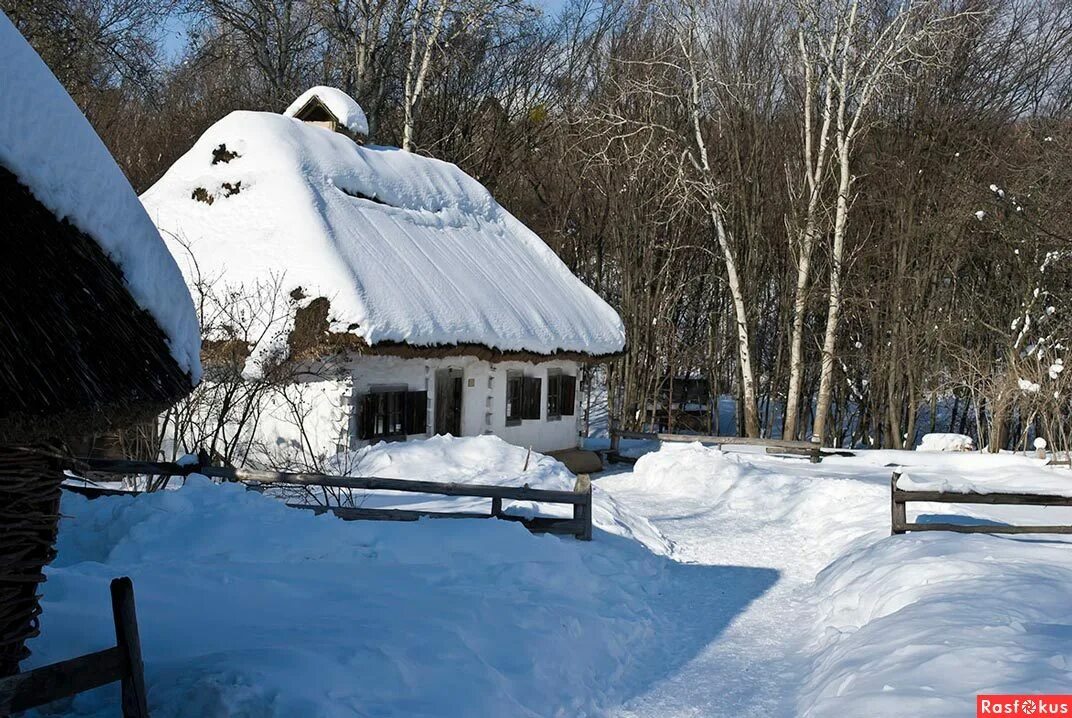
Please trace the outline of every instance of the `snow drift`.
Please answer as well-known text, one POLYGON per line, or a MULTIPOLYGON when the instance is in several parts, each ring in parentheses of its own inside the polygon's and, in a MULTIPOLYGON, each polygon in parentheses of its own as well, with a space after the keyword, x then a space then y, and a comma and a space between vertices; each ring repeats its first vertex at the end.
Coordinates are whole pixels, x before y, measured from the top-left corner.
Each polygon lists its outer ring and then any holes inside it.
POLYGON ((974 450, 974 442, 972 438, 966 435, 954 433, 930 433, 923 436, 917 450, 935 452, 965 452, 974 450))
POLYGON ((353 332, 371 345, 387 340, 425 346, 473 343, 501 350, 550 354, 561 351, 607 354, 620 351, 624 344, 624 326, 614 310, 572 274, 544 242, 498 204, 483 186, 453 165, 393 148, 360 146, 341 134, 279 114, 239 111, 218 120, 141 199, 182 265, 190 265, 186 244, 204 273, 223 277, 229 285, 252 284, 282 275, 285 292, 302 289, 296 296, 329 299, 333 330, 353 332))

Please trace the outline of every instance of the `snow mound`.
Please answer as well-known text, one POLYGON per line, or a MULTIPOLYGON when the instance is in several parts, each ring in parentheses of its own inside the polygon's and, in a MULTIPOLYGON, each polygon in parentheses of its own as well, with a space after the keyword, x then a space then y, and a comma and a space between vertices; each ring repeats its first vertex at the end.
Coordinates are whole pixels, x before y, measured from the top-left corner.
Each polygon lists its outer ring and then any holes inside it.
POLYGON ((617 313, 575 276, 542 240, 500 206, 482 185, 451 164, 392 148, 360 146, 344 136, 276 114, 238 111, 215 123, 141 199, 193 282, 192 254, 204 274, 224 277, 228 285, 252 285, 281 276, 285 293, 329 300, 332 330, 353 332, 371 345, 388 340, 422 346, 476 344, 504 351, 527 351, 546 355, 565 350, 599 355, 619 352, 624 345, 624 327, 617 313))
POLYGON ((193 303, 180 271, 119 167, 70 96, 7 17, 0 11, 0 164, 9 169, 54 215, 67 220, 94 239, 112 261, 122 270, 126 287, 139 306, 149 312, 164 333, 175 361, 196 383, 200 378, 200 333, 193 303))
POLYGON ((817 630, 821 631, 812 648, 818 656, 802 696, 802 715, 808 718, 856 716, 924 715, 945 718, 973 715, 976 693, 1055 693, 1067 685, 1072 658, 1072 629, 1067 600, 1072 580, 1072 559, 1067 542, 1025 541, 981 535, 973 536, 913 534, 887 538, 863 550, 848 553, 821 574, 816 584, 817 630))
MULTIPOLYGON (((298 510, 236 485, 215 485, 193 476, 182 490, 88 501, 75 495, 64 496, 57 559, 48 570, 41 636, 32 642, 35 666, 114 644, 106 583, 112 576, 131 575, 134 583, 153 716, 343 716, 420 717, 593 715, 619 700, 639 675, 645 675, 666 623, 652 601, 672 595, 670 562, 635 543, 602 533, 592 542, 530 534, 518 524, 495 521, 347 522, 298 510)), ((113 716, 119 693, 114 686, 78 696, 70 712, 80 715, 113 716)))
MULTIPOLYGON (((448 435, 407 442, 384 442, 334 457, 327 470, 346 475, 409 479, 447 483, 517 486, 527 485, 539 489, 569 491, 574 489, 576 478, 563 464, 555 459, 506 442, 497 436, 453 437, 448 435)), ((624 508, 598 486, 598 481, 593 487, 593 526, 606 532, 639 541, 656 553, 667 554, 671 551, 669 542, 647 519, 624 508)), ((366 492, 358 498, 361 507, 487 512, 489 500, 386 492, 366 492)), ((517 515, 572 516, 571 506, 506 501, 503 510, 517 515)))
POLYGON ((1010 493, 1072 496, 1072 477, 1066 469, 1046 469, 1043 460, 1032 460, 1021 457, 1020 466, 959 474, 933 470, 923 467, 912 469, 910 473, 902 473, 897 483, 898 488, 907 491, 936 491, 952 493, 1010 493))
POLYGON ((337 88, 326 86, 315 86, 301 94, 282 114, 288 117, 293 117, 315 96, 334 115, 336 119, 354 135, 367 136, 369 131, 367 118, 363 110, 357 102, 347 94, 337 88))
POLYGON ((972 438, 966 435, 954 433, 930 433, 923 436, 917 450, 935 452, 965 452, 974 450, 974 443, 972 438))

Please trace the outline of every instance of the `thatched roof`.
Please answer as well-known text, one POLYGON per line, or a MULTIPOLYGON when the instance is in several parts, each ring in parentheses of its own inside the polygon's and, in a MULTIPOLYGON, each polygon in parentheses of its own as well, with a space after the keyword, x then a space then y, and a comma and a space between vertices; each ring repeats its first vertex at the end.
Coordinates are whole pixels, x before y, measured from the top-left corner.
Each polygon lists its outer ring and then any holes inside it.
POLYGON ((547 359, 566 356, 595 358, 618 354, 625 344, 621 317, 602 299, 584 284, 537 235, 505 210, 479 182, 451 164, 394 148, 357 145, 337 133, 273 113, 234 112, 213 125, 141 199, 190 279, 218 277, 229 286, 251 286, 281 277, 283 292, 330 305, 325 332, 347 334, 373 352, 407 352, 419 356, 485 353, 489 355, 547 359), (215 159, 226 148, 226 162, 215 159))
POLYGON ((200 335, 194 308, 182 276, 121 170, 75 103, 7 18, 0 12, 0 444, 85 436, 152 415, 188 391, 200 375, 200 335))
POLYGON ((57 219, 12 172, 0 165, 0 338, 0 445, 50 438, 74 439, 153 416, 191 390, 191 380, 172 357, 166 337, 151 315, 134 301, 126 287, 122 273, 93 239, 66 220, 57 219))

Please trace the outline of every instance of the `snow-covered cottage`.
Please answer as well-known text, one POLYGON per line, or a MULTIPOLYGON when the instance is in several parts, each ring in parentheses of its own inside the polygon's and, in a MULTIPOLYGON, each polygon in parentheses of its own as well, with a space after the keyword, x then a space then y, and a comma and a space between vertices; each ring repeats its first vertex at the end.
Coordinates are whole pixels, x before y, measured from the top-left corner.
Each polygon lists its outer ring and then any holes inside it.
MULTIPOLYGON (((375 441, 447 433, 457 436, 495 434, 508 441, 546 451, 576 447, 578 438, 578 377, 580 365, 621 352, 625 340, 622 320, 611 307, 579 280, 541 239, 497 203, 481 184, 451 164, 390 147, 364 146, 354 141, 368 131, 366 118, 355 100, 333 88, 312 88, 282 114, 237 111, 216 122, 141 199, 189 274, 221 276, 228 284, 251 284, 278 276, 297 305, 287 336, 291 355, 316 361, 331 353, 345 365, 339 407, 317 420, 320 447, 353 448, 375 441)), ((262 422, 262 430, 287 435, 279 422, 262 422)))

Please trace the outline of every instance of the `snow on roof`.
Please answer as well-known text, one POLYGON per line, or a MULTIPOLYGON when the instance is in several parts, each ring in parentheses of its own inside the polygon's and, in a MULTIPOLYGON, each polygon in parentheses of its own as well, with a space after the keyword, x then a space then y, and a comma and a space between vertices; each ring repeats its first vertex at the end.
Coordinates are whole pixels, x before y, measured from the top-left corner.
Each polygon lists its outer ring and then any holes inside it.
POLYGON ((295 100, 282 114, 288 117, 294 117, 315 96, 335 117, 337 121, 355 135, 367 136, 369 131, 367 118, 363 110, 355 100, 339 89, 327 86, 316 86, 306 91, 295 100))
POLYGON ((200 378, 200 333, 193 303, 180 271, 119 167, 70 96, 4 13, 0 11, 0 164, 9 169, 56 217, 65 218, 95 240, 113 262, 122 270, 125 283, 135 301, 152 315, 165 334, 176 363, 196 381, 200 378))
POLYGON ((308 298, 327 297, 334 321, 371 344, 392 340, 418 346, 478 344, 504 351, 524 351, 547 355, 561 350, 599 355, 619 352, 624 344, 624 328, 617 313, 573 274, 543 241, 499 205, 483 186, 453 165, 393 148, 361 146, 344 137, 277 114, 237 111, 216 122, 141 199, 178 256, 187 256, 186 242, 201 271, 223 277, 229 284, 254 284, 282 275, 287 293, 300 286, 308 298), (215 199, 211 204, 190 198, 200 188, 215 199), (232 159, 212 163, 222 144, 232 159))

